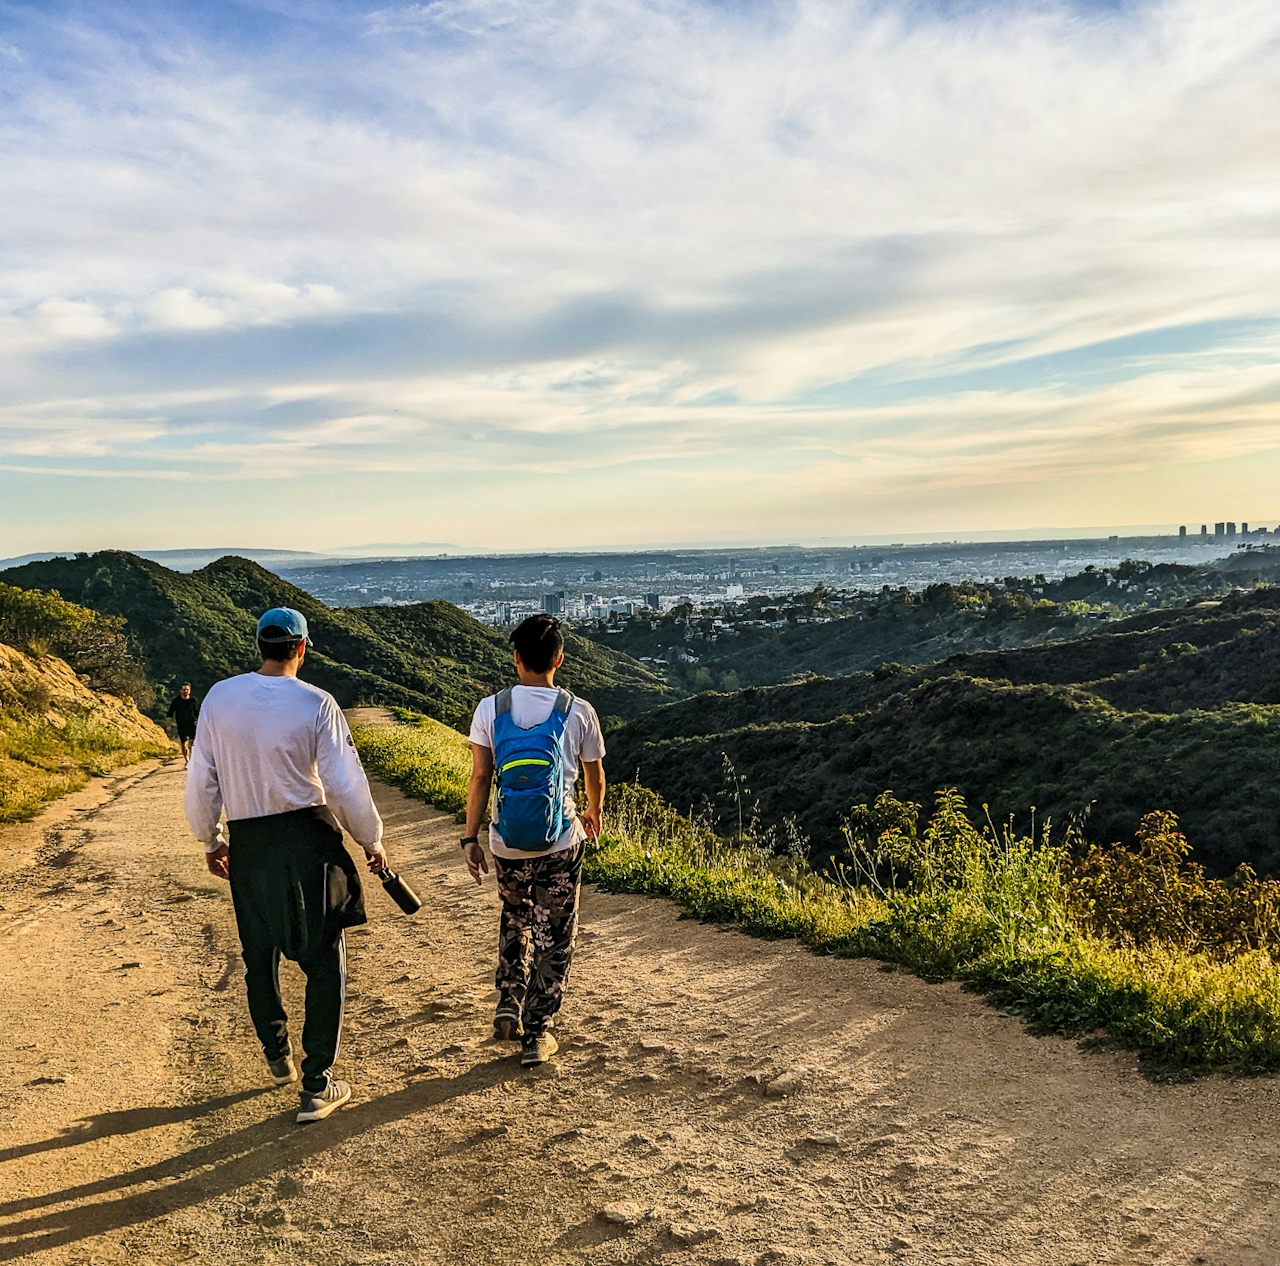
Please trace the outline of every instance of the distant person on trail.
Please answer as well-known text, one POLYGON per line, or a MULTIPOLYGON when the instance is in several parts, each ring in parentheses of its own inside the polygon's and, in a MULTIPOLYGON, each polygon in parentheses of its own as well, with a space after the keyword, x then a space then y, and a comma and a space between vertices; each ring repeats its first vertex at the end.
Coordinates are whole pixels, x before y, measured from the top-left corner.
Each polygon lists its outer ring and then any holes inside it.
POLYGON ((179 694, 171 702, 167 711, 167 716, 174 719, 185 765, 189 765, 192 744, 195 738, 200 708, 199 701, 193 696, 190 682, 181 686, 179 694))
POLYGON ((351 1098, 350 1086, 330 1074, 339 1050, 346 982, 345 928, 366 923, 359 872, 342 843, 341 823, 362 847, 374 874, 387 867, 380 819, 343 713, 329 694, 297 679, 309 642, 306 617, 290 608, 273 608, 260 618, 256 632, 262 667, 215 684, 206 695, 186 781, 185 812, 195 837, 204 843, 209 872, 229 881, 243 953, 250 1016, 276 1086, 298 1080, 277 976, 281 956, 297 962, 307 977, 299 1122, 322 1120, 351 1098), (226 807, 228 843, 218 819, 226 807))
POLYGON ((563 663, 563 638, 557 618, 539 614, 523 621, 510 636, 519 684, 479 702, 469 734, 473 756, 465 834, 461 841, 467 868, 478 885, 490 866, 478 837, 496 774, 497 788, 488 842, 502 904, 495 983, 499 994, 493 1033, 500 1042, 522 1039, 522 1066, 541 1065, 559 1049, 551 1030, 567 986, 575 942, 584 840, 599 835, 605 782, 602 760, 605 750, 599 719, 591 705, 554 686, 554 675, 563 663), (579 814, 572 794, 581 767, 588 804, 579 814))

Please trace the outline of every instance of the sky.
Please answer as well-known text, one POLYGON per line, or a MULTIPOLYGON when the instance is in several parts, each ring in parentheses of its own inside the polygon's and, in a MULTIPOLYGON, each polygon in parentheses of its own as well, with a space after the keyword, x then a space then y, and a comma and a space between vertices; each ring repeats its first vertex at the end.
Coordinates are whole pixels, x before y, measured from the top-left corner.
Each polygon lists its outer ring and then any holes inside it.
POLYGON ((448 542, 475 549, 556 549, 1015 530, 1280 519, 1280 7, 1271 0, 1169 0, 1165 3, 926 0, 444 0, 379 6, 338 1, 0 3, 0 556, 45 549, 249 546, 323 550, 369 542, 448 542))

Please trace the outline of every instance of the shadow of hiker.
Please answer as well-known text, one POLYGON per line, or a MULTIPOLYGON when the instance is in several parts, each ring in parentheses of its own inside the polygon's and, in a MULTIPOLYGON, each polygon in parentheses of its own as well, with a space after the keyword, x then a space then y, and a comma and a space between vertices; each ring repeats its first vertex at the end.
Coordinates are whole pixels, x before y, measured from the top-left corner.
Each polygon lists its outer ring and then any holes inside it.
POLYGON ((278 1171, 294 1168, 302 1161, 375 1128, 466 1094, 487 1090, 524 1074, 507 1059, 496 1059, 451 1078, 416 1081, 393 1093, 349 1106, 328 1120, 311 1126, 296 1126, 293 1108, 159 1163, 38 1197, 12 1201, 0 1207, 0 1216, 8 1216, 63 1203, 71 1207, 0 1225, 0 1262, 23 1257, 29 1253, 81 1241, 183 1209, 229 1192, 278 1171), (169 1186, 153 1187, 102 1203, 82 1203, 94 1195, 179 1178, 169 1186))
POLYGON ((150 1106, 98 1114, 84 1118, 68 1126, 57 1136, 31 1143, 0 1149, 0 1164, 36 1154, 75 1146, 98 1139, 133 1133, 152 1128, 194 1119, 272 1091, 274 1087, 263 1086, 188 1105, 150 1106))

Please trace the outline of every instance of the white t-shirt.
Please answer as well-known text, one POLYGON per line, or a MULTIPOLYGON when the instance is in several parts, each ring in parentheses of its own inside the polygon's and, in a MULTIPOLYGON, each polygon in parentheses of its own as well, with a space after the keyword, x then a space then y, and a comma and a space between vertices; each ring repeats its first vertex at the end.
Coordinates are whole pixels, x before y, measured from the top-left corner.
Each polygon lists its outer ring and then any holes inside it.
MULTIPOLYGON (((571 823, 554 845, 540 852, 510 849, 505 846, 494 824, 490 825, 490 848, 493 855, 506 859, 524 859, 543 856, 572 848, 586 836, 578 817, 572 791, 579 776, 581 762, 600 760, 606 753, 600 722, 594 709, 589 703, 575 697, 565 727, 563 742, 563 762, 564 810, 571 823)), ((545 722, 551 715, 559 694, 558 688, 517 686, 512 689, 511 718, 519 728, 531 729, 545 722)), ((469 735, 470 742, 493 750, 493 733, 496 711, 496 695, 481 700, 475 711, 469 735)))
POLYGON ((251 672, 218 682, 208 692, 202 706, 185 785, 184 808, 193 833, 210 852, 221 843, 220 815, 224 807, 229 821, 268 816, 326 804, 359 845, 375 846, 382 838, 382 824, 345 718, 331 694, 296 678, 251 672))

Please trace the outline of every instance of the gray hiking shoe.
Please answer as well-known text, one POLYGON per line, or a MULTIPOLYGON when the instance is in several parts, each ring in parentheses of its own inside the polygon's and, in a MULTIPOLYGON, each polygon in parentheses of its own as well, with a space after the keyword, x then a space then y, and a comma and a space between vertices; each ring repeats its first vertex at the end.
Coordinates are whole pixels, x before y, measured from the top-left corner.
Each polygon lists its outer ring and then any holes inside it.
POLYGON ((300 1096, 300 1109, 295 1120, 299 1123, 306 1123, 322 1120, 346 1103, 351 1098, 351 1087, 341 1080, 331 1079, 323 1092, 313 1094, 304 1090, 300 1096))
POLYGON ((287 1052, 279 1058, 268 1062, 269 1072, 274 1085, 283 1086, 295 1082, 298 1078, 298 1074, 291 1052, 287 1052))
POLYGON ((502 1042, 511 1042, 519 1040, 523 1033, 519 1009, 514 1003, 502 1003, 497 1008, 494 1019, 494 1040, 502 1042))
POLYGON ((530 1067, 541 1065, 551 1058, 558 1050, 558 1042, 549 1032, 535 1035, 525 1035, 521 1059, 521 1066, 530 1067))

